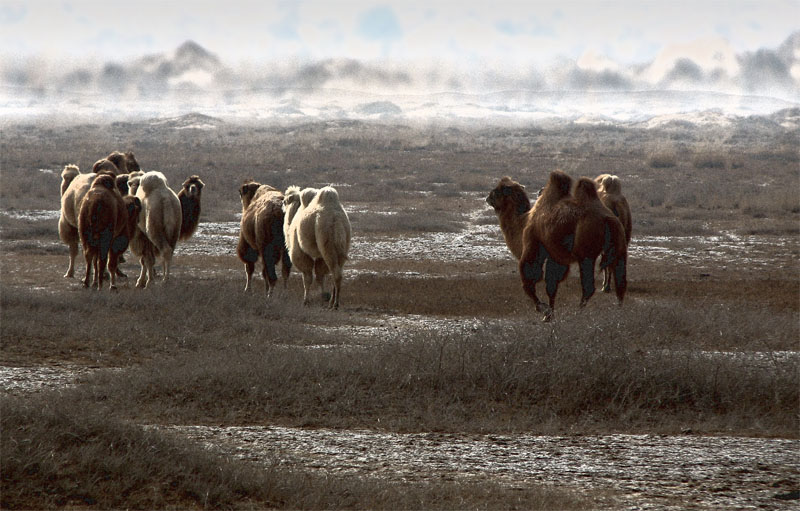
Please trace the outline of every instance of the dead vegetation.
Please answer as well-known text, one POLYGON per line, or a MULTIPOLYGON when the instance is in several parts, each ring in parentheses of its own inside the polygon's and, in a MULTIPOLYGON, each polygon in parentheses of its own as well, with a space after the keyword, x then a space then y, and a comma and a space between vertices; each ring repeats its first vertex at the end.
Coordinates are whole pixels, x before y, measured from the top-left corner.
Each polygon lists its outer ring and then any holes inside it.
MULTIPOLYGON (((90 507, 95 508, 517 508, 597 508, 593 493, 577 498, 570 488, 511 489, 500 485, 460 481, 403 484, 256 467, 206 451, 200 446, 141 427, 145 424, 283 425, 300 427, 363 428, 405 432, 628 432, 724 434, 797 437, 798 361, 780 353, 798 350, 800 267, 784 265, 698 269, 677 258, 630 261, 628 296, 621 310, 600 294, 583 310, 565 305, 552 325, 539 324, 520 287, 514 258, 448 262, 422 258, 353 258, 346 268, 347 302, 338 313, 300 304, 302 284, 297 276, 267 304, 241 293, 241 265, 235 256, 178 255, 171 283, 135 291, 132 279, 116 295, 88 293, 61 277, 66 248, 58 243, 57 218, 22 218, 6 214, 10 208, 44 210, 58 208, 59 174, 45 171, 74 161, 86 169, 110 147, 131 147, 144 170, 160 170, 175 184, 193 172, 203 176, 203 221, 236 221, 241 207, 236 189, 246 176, 282 189, 295 182, 335 186, 348 206, 354 238, 381 240, 492 225, 496 220, 482 200, 500 176, 511 174, 530 188, 541 186, 551 169, 560 168, 575 176, 613 172, 621 177, 635 219, 633 244, 637 237, 758 232, 777 237, 797 235, 800 207, 792 191, 800 188, 790 135, 721 139, 717 151, 730 155, 725 169, 695 166, 692 155, 708 146, 708 138, 690 130, 665 132, 568 126, 560 129, 446 129, 323 123, 288 127, 227 126, 212 131, 164 130, 142 125, 84 126, 50 132, 52 144, 36 145, 47 129, 39 126, 4 128, 0 182, 0 364, 14 366, 74 364, 97 370, 72 388, 2 399, 2 508, 90 507), (648 143, 669 136, 675 149, 675 165, 660 168, 648 162, 648 143), (120 317, 119 311, 131 311, 144 322, 120 317)), ((581 293, 579 280, 567 278, 558 294, 565 304, 576 304, 581 293)))

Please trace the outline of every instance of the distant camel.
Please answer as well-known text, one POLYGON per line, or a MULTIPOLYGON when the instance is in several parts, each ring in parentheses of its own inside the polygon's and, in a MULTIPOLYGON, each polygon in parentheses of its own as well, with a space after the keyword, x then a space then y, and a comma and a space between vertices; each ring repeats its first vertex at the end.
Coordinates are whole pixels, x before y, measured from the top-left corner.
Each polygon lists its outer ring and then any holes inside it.
POLYGON ((115 178, 111 174, 101 173, 95 179, 81 202, 78 219, 78 229, 86 262, 86 272, 83 287, 89 287, 93 269, 94 278, 92 283, 98 290, 102 288, 104 273, 107 266, 110 277, 110 290, 116 290, 117 265, 120 256, 127 249, 129 241, 133 234, 141 207, 141 203, 138 198, 130 196, 123 198, 116 186, 115 178))
POLYGON ((549 321, 552 317, 558 284, 566 277, 572 262, 578 262, 581 274, 582 292, 581 306, 585 305, 594 292, 594 262, 602 252, 601 268, 612 267, 615 275, 615 287, 619 303, 623 300, 627 284, 626 275, 627 248, 622 224, 598 199, 594 181, 583 177, 578 181, 573 197, 570 193, 573 179, 559 170, 551 173, 548 183, 532 208, 523 187, 507 177, 502 178, 486 199, 498 215, 506 243, 517 259, 524 290, 534 301, 537 311, 545 313, 544 320, 549 321), (534 286, 544 277, 549 301, 549 307, 538 299, 534 286))
MULTIPOLYGON (((297 186, 289 186, 284 195, 284 232, 285 242, 292 265, 300 271, 304 277, 314 275, 315 281, 320 287, 324 301, 330 301, 330 295, 326 296, 324 282, 329 270, 323 259, 315 260, 301 250, 298 237, 298 222, 293 222, 299 211, 307 206, 316 195, 318 190, 314 188, 307 188, 302 190, 297 186)), ((306 285, 304 280, 304 304, 309 304, 308 294, 311 286, 310 282, 306 285)))
POLYGON ((181 230, 179 240, 187 240, 193 235, 198 225, 201 211, 201 195, 204 184, 197 175, 192 175, 184 181, 181 189, 178 193, 178 198, 181 204, 182 216, 181 230))
POLYGON ((140 167, 134 156, 133 152, 129 151, 124 153, 115 151, 104 158, 99 160, 93 165, 92 172, 97 173, 103 170, 107 170, 116 174, 125 174, 140 171, 140 167))
POLYGON ((180 234, 182 219, 181 205, 177 196, 168 186, 165 176, 158 171, 150 171, 131 180, 132 187, 136 190, 134 195, 140 199, 143 208, 138 219, 138 229, 130 244, 131 251, 139 258, 141 266, 141 274, 135 286, 146 288, 154 277, 155 259, 161 257, 164 271, 163 281, 168 282, 173 253, 180 234))
POLYGON ((239 240, 237 247, 237 255, 245 265, 246 279, 245 291, 249 290, 256 262, 262 258, 262 275, 265 281, 265 291, 267 298, 271 297, 278 278, 275 268, 282 260, 282 272, 284 279, 284 289, 287 284, 292 262, 289 257, 285 244, 283 231, 284 213, 282 208, 283 194, 274 187, 247 180, 239 189, 242 206, 242 215, 239 240))
MULTIPOLYGON (((629 245, 632 233, 632 217, 630 208, 626 199, 622 194, 621 189, 621 182, 618 176, 609 174, 602 174, 594 178, 598 188, 598 195, 602 203, 619 218, 625 230, 626 244, 629 245)), ((602 287, 603 292, 610 292, 611 274, 611 268, 607 267, 604 270, 604 279, 602 287)))
MULTIPOLYGON (((81 173, 78 165, 68 164, 64 168, 61 174, 62 179, 60 187, 61 191, 61 208, 58 227, 60 239, 69 247, 69 265, 64 277, 71 279, 74 275, 75 259, 78 253, 79 247, 78 217, 81 202, 98 174, 94 173, 81 173)), ((122 182, 117 175, 117 184, 121 186, 122 182)))
MULTIPOLYGON (((347 215, 339 200, 338 192, 332 186, 327 186, 320 189, 306 207, 300 209, 291 223, 297 223, 296 234, 300 250, 313 260, 323 259, 333 278, 333 291, 328 305, 333 308, 338 308, 340 301, 341 284, 343 275, 343 267, 347 259, 351 241, 351 226, 347 215)), ((307 291, 311 283, 311 272, 304 272, 303 276, 305 293, 304 301, 307 299, 307 291)))

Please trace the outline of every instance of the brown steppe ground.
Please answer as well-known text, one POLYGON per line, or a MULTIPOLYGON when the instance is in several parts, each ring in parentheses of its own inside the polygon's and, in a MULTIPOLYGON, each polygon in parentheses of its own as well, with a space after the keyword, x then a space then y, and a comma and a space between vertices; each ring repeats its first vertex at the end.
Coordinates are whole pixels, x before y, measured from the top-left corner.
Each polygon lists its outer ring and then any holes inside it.
MULTIPOLYGON (((732 128, 674 126, 655 130, 615 127, 479 128, 336 122, 283 126, 249 126, 218 122, 212 130, 182 129, 180 123, 118 123, 74 126, 37 123, 4 126, 0 156, 0 366, 70 368, 77 384, 34 391, 3 391, 0 506, 4 508, 371 508, 582 509, 616 505, 613 491, 537 484, 511 486, 490 480, 393 480, 326 473, 274 463, 268 468, 232 458, 154 426, 188 425, 363 429, 395 433, 579 435, 629 433, 715 435, 798 439, 798 357, 800 333, 800 164, 798 131, 755 120, 732 128), (66 163, 77 163, 86 172, 94 161, 113 150, 133 150, 143 170, 161 170, 174 188, 193 173, 205 181, 201 231, 176 254, 172 281, 146 290, 132 289, 138 267, 130 254, 123 268, 130 277, 117 293, 90 291, 62 277, 67 265, 67 248, 58 241, 57 219, 22 213, 59 209, 59 173, 66 163), (504 174, 536 191, 556 167, 576 177, 611 172, 620 176, 635 219, 625 307, 614 307, 612 295, 596 294, 584 310, 577 309, 580 294, 576 268, 558 292, 555 322, 543 325, 522 291, 511 254, 504 248, 495 216, 482 199, 504 174), (278 187, 335 185, 353 223, 354 251, 345 271, 341 310, 329 312, 320 302, 303 308, 301 278, 293 271, 288 287, 267 303, 258 278, 255 291, 245 296, 243 266, 234 255, 239 185, 246 177, 278 187)), ((797 469, 775 485, 776 491, 798 489, 797 469)), ((76 276, 85 266, 79 254, 76 276)))

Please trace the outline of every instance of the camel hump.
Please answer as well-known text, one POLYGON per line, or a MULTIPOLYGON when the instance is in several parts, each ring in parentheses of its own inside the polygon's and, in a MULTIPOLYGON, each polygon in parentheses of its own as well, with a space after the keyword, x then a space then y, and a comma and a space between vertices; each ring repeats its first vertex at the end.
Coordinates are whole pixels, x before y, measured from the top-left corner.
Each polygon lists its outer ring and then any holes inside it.
POLYGON ((116 178, 108 174, 103 173, 97 176, 92 184, 92 188, 96 188, 103 187, 107 189, 112 191, 116 189, 116 178))
POLYGON ((596 186, 594 181, 588 178, 583 177, 578 180, 574 194, 578 203, 581 204, 594 201, 599 200, 596 186))
POLYGON ((315 188, 304 188, 300 193, 301 204, 305 209, 308 205, 316 196, 319 190, 315 188))
POLYGON ((562 171, 552 171, 549 177, 548 182, 544 190, 543 197, 551 199, 560 199, 569 196, 572 185, 572 178, 562 171))
POLYGON ((159 188, 167 188, 167 181, 165 176, 161 172, 155 171, 150 171, 141 176, 139 184, 140 189, 142 190, 144 194, 148 194, 159 188))
POLYGON ((74 178, 80 175, 80 170, 78 166, 73 164, 67 164, 64 168, 61 174, 62 181, 61 188, 61 194, 62 196, 74 178))
POLYGON ((609 174, 603 174, 599 176, 595 180, 598 185, 599 190, 605 193, 618 195, 621 194, 621 181, 618 176, 609 174))
POLYGON ((317 199, 318 203, 325 205, 330 204, 340 204, 338 193, 336 189, 330 186, 322 187, 317 194, 317 199))

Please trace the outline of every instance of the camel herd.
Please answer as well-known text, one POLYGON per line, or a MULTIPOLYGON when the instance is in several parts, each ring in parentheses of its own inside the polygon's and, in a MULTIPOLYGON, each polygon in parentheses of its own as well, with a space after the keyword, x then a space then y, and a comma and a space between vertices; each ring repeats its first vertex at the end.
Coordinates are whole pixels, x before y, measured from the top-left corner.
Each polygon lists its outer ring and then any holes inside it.
POLYGON ((604 174, 593 180, 583 177, 576 182, 562 171, 554 171, 532 206, 523 186, 507 177, 502 178, 485 200, 496 212, 506 244, 517 260, 524 291, 534 301, 537 311, 544 313, 543 321, 548 321, 552 318, 558 284, 566 278, 571 263, 579 263, 582 292, 580 306, 584 307, 595 291, 594 270, 597 258, 601 255, 600 268, 607 274, 602 289, 608 293, 612 279, 619 305, 622 304, 627 285, 627 251, 631 230, 631 215, 627 202, 621 193, 621 186, 618 177, 604 174), (536 284, 544 278, 549 304, 542 303, 536 292, 536 284))
MULTIPOLYGON (((177 194, 169 187, 166 177, 158 171, 142 172, 132 152, 115 152, 95 163, 91 173, 82 174, 75 164, 66 165, 61 175, 61 212, 59 220, 59 237, 69 248, 69 267, 64 277, 73 278, 79 241, 82 246, 87 266, 84 286, 101 289, 106 268, 110 274, 110 290, 116 290, 116 276, 124 275, 118 268, 123 252, 129 248, 139 260, 142 269, 135 287, 147 288, 155 277, 155 261, 161 259, 165 281, 169 280, 172 257, 178 241, 190 239, 199 224, 203 183, 197 174, 188 177, 177 194)), ((293 262, 303 275, 305 305, 309 303, 309 293, 314 277, 323 290, 325 275, 332 274, 333 285, 329 306, 337 309, 339 305, 343 267, 348 257, 351 235, 350 223, 336 190, 329 186, 319 189, 290 186, 285 195, 273 187, 248 180, 240 188, 242 214, 237 254, 245 265, 246 279, 245 291, 249 290, 256 262, 261 258, 266 294, 269 299, 277 282, 276 266, 281 261, 285 288, 293 262)))
MULTIPOLYGON (((485 200, 496 212, 506 244, 517 261, 524 290, 547 321, 552 318, 558 284, 565 279, 573 262, 579 264, 582 293, 580 305, 584 307, 595 291, 595 264, 599 256, 604 277, 602 290, 610 293, 612 282, 620 306, 627 288, 627 248, 631 238, 631 213, 617 176, 603 173, 594 180, 583 177, 576 181, 562 171, 554 171, 532 204, 523 186, 508 177, 502 178, 485 200), (536 284, 543 279, 549 300, 546 305, 537 295, 536 284)), ((135 287, 147 287, 154 280, 156 259, 162 260, 164 282, 169 279, 172 256, 178 241, 191 238, 199 222, 203 181, 195 174, 186 179, 177 195, 169 186, 164 175, 158 171, 142 172, 132 152, 115 152, 95 163, 91 173, 82 174, 76 165, 66 165, 62 173, 59 236, 69 247, 69 265, 65 277, 73 277, 79 240, 87 263, 84 286, 101 289, 106 267, 110 277, 110 290, 115 290, 122 254, 128 248, 138 258, 142 269, 135 287)), ((266 297, 271 298, 278 279, 276 267, 281 262, 285 289, 293 265, 302 275, 304 291, 303 304, 308 304, 312 285, 317 284, 325 297, 325 276, 331 274, 333 286, 327 305, 333 309, 339 306, 343 270, 351 244, 351 225, 335 188, 328 186, 319 189, 290 186, 284 193, 269 185, 247 180, 239 188, 242 210, 237 256, 245 264, 245 291, 249 291, 256 263, 261 259, 266 297)))

